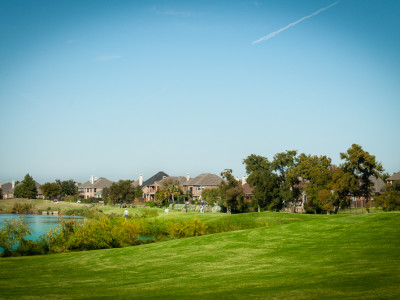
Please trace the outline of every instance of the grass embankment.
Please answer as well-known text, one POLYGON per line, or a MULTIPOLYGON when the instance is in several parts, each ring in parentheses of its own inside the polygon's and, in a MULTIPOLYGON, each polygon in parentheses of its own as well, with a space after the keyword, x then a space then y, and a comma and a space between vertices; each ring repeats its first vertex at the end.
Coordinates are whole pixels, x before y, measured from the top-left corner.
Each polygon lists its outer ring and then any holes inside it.
MULTIPOLYGON (((219 298, 277 298, 282 299, 359 298, 400 298, 400 213, 330 216, 322 216, 266 213, 229 216, 245 223, 255 219, 271 223, 268 227, 224 233, 124 248, 28 257, 4 258, 0 260, 0 297, 34 298, 219 298)), ((210 218, 206 222, 216 222, 206 215, 200 218, 210 218)), ((182 213, 185 218, 190 216, 182 213)))

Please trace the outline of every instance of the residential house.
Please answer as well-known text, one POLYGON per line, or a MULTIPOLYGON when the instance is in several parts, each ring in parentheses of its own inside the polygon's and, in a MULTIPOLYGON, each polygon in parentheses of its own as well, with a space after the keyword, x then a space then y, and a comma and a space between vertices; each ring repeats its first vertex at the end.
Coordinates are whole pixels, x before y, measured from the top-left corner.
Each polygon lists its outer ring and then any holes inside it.
POLYGON ((0 187, 2 190, 2 195, 3 193, 2 199, 9 199, 14 198, 15 181, 10 182, 12 183, 7 183, 2 185, 0 182, 0 187))
MULTIPOLYGON (((15 197, 14 195, 14 191, 16 187, 22 185, 22 181, 17 184, 15 184, 15 181, 10 182, 12 183, 7 183, 3 185, 0 182, 0 188, 2 188, 2 192, 3 194, 2 198, 5 199, 11 199, 15 197)), ((38 182, 34 181, 35 183, 36 188, 37 192, 37 197, 35 198, 39 198, 44 199, 44 196, 41 189, 41 185, 38 182)))
POLYGON ((247 182, 243 184, 242 185, 244 193, 244 201, 247 202, 251 202, 253 197, 253 191, 255 187, 251 187, 247 182))
POLYGON ((198 198, 200 197, 203 190, 207 189, 218 188, 218 187, 223 180, 222 178, 214 174, 204 173, 206 174, 201 174, 194 178, 189 180, 183 184, 183 191, 185 192, 190 191, 192 194, 193 198, 198 198))
POLYGON ((100 177, 102 178, 97 178, 93 176, 91 176, 90 180, 78 186, 78 191, 80 196, 86 199, 91 198, 102 198, 102 191, 105 187, 109 187, 114 183, 106 178, 100 177))
POLYGON ((388 178, 387 178, 386 182, 390 184, 393 184, 395 182, 400 182, 400 172, 398 172, 394 174, 388 178))
MULTIPOLYGON (((145 181, 141 186, 143 192, 143 196, 141 197, 145 198, 145 201, 154 201, 155 197, 155 194, 160 187, 160 183, 159 182, 167 177, 169 177, 169 175, 162 171, 160 171, 145 181)), ((139 180, 140 182, 140 177, 139 180)))

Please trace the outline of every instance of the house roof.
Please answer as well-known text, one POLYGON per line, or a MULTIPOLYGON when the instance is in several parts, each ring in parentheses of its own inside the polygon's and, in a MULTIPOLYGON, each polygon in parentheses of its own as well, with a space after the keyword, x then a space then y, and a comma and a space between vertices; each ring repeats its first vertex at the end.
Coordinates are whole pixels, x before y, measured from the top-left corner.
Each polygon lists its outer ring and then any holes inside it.
POLYGON ((4 183, 6 184, 2 184, 1 189, 2 187, 2 193, 4 194, 8 194, 13 193, 14 189, 12 187, 12 183, 4 183))
POLYGON ((254 189, 254 187, 252 187, 247 183, 243 184, 242 186, 245 194, 252 194, 254 189))
POLYGON ((106 178, 101 177, 92 184, 90 181, 88 181, 80 185, 79 184, 79 188, 102 188, 109 187, 114 183, 106 178))
POLYGON ((371 176, 370 179, 373 184, 372 191, 372 192, 376 194, 376 193, 380 193, 385 186, 385 182, 380 178, 378 176, 378 178, 371 176))
POLYGON ((138 186, 139 186, 139 180, 135 180, 135 181, 131 183, 131 186, 135 188, 138 186))
MULTIPOLYGON (((42 195, 41 185, 38 182, 34 181, 38 195, 42 195)), ((22 185, 24 183, 20 182, 19 183, 15 185, 15 187, 18 186, 22 185)), ((14 192, 14 188, 13 190, 9 193, 13 193, 14 192)))
POLYGON ((162 171, 159 172, 148 179, 142 184, 142 187, 149 186, 153 185, 156 181, 160 181, 161 180, 165 177, 169 177, 169 175, 162 171))
POLYGON ((394 173, 393 175, 388 178, 387 177, 387 181, 396 181, 400 180, 400 172, 396 172, 398 173, 394 173))
POLYGON ((222 178, 214 174, 206 173, 205 174, 201 174, 194 178, 190 180, 183 184, 185 186, 203 185, 206 186, 218 186, 223 180, 222 178))
POLYGON ((183 176, 170 176, 156 182, 156 183, 161 186, 165 183, 164 182, 168 183, 171 182, 175 184, 175 183, 179 185, 179 186, 183 186, 183 184, 187 182, 187 178, 183 176))

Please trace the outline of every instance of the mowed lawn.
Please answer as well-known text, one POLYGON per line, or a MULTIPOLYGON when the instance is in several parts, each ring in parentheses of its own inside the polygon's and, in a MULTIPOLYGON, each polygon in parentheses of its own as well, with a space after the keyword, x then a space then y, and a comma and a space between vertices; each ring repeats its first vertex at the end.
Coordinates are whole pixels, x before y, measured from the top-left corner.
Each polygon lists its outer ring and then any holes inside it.
MULTIPOLYGON (((400 299, 400 213, 329 216, 299 215, 279 213, 260 213, 266 220, 275 219, 272 223, 260 228, 229 232, 126 248, 29 257, 0 258, 0 298, 55 298, 59 299, 80 298, 167 298, 175 299, 202 298, 221 298, 225 299, 240 298, 314 299, 341 298, 363 299, 367 298, 400 299)), ((261 218, 256 214, 245 214, 231 217, 241 219, 261 218)))

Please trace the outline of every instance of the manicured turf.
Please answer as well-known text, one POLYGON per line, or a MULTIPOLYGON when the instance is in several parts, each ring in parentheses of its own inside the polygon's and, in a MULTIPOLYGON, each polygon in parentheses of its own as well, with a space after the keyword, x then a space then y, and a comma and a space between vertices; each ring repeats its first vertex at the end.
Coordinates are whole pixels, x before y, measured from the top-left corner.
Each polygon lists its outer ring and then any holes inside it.
MULTIPOLYGON (((253 218, 263 219, 268 227, 231 232, 125 248, 29 257, 5 258, 0 259, 0 296, 6 298, 12 297, 41 298, 182 298, 255 298, 302 299, 351 298, 356 299, 373 298, 400 299, 400 213, 329 216, 322 216, 268 213, 230 216, 248 222, 253 218)), ((211 223, 212 217, 205 216, 211 223)))

